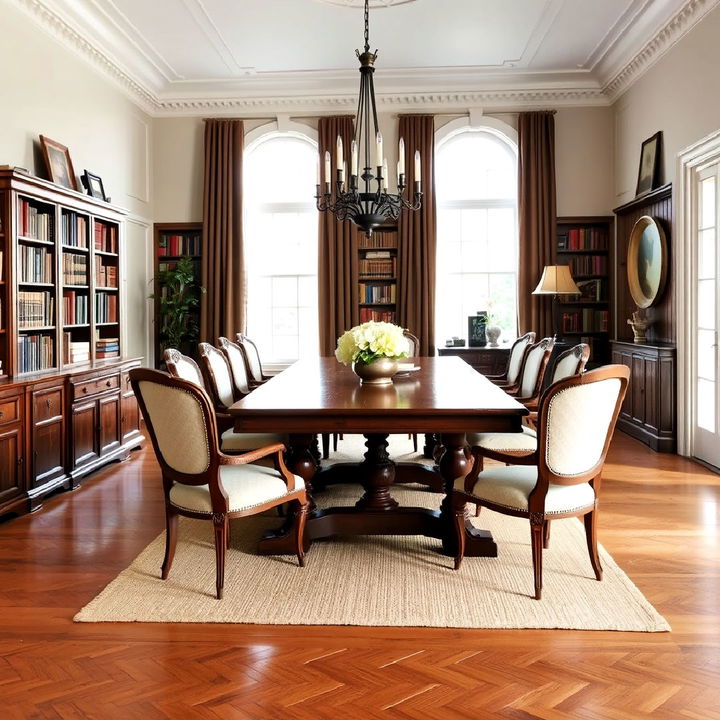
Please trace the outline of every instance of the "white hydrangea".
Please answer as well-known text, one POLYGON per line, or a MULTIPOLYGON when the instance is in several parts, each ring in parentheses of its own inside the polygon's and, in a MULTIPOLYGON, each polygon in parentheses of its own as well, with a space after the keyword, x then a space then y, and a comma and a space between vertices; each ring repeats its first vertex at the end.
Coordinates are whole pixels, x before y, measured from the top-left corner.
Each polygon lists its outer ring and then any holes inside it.
POLYGON ((349 365, 355 361, 368 362, 380 357, 390 357, 394 358, 405 357, 409 354, 409 344, 403 333, 403 328, 390 323, 370 321, 354 327, 344 333, 338 340, 335 356, 339 362, 345 365, 349 365))

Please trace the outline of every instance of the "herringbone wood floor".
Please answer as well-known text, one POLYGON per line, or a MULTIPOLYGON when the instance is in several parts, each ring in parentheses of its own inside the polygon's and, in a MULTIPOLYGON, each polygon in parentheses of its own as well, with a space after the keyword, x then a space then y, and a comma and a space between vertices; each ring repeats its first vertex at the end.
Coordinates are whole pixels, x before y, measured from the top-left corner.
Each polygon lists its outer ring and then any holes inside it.
POLYGON ((618 432, 606 467, 599 539, 673 627, 673 633, 653 634, 553 631, 505 631, 312 627, 115 624, 73 624, 72 617, 162 529, 163 515, 158 471, 150 449, 87 479, 79 491, 54 496, 38 513, 0 523, 0 718, 151 720, 159 719, 400 718, 434 719, 489 718, 576 720, 655 718, 706 720, 720 717, 720 564, 720 477, 678 456, 658 455, 618 432))

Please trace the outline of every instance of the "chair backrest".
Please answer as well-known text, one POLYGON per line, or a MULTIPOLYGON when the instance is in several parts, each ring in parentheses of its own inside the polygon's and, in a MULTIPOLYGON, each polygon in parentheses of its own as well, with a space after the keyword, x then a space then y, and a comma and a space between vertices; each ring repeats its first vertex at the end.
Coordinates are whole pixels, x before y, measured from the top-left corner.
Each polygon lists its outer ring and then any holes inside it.
POLYGON ((511 384, 515 383, 519 376, 523 360, 528 347, 535 341, 536 333, 531 331, 518 338, 513 344, 510 351, 506 375, 507 382, 511 384))
POLYGON ((217 410, 226 411, 236 400, 231 370, 225 355, 219 350, 208 343, 198 343, 198 348, 202 369, 205 379, 206 387, 210 393, 217 410))
POLYGON ((407 341, 409 348, 408 352, 408 356, 413 357, 418 357, 420 350, 420 342, 418 338, 407 330, 403 330, 403 335, 407 341))
POLYGON ((130 371, 130 379, 165 479, 195 485, 208 483, 207 473, 217 464, 217 434, 214 413, 204 391, 193 382, 174 377, 162 372, 145 368, 135 368, 130 371))
POLYGON ((261 383, 264 379, 264 374, 262 369, 262 365, 259 352, 255 343, 249 338, 240 332, 236 334, 237 343, 241 348, 248 372, 251 380, 256 383, 261 383))
POLYGON ((230 366, 236 393, 243 397, 250 392, 248 377, 248 366, 243 352, 239 344, 231 342, 227 337, 220 337, 218 340, 218 346, 227 359, 230 366))
POLYGON ((519 390, 516 397, 526 399, 535 397, 539 394, 547 364, 554 345, 554 339, 547 337, 528 348, 524 358, 520 374, 519 383, 519 390))
POLYGON ((564 379, 550 386, 541 399, 538 417, 538 465, 543 482, 568 485, 580 483, 598 477, 603 465, 628 384, 630 369, 623 365, 609 365, 564 379))
POLYGON ((552 384, 564 378, 582 373, 589 358, 590 352, 590 346, 584 343, 580 343, 570 348, 559 355, 555 363, 552 380, 552 384))
POLYGON ((205 384, 199 367, 193 359, 183 354, 178 349, 166 349, 163 354, 163 358, 168 371, 171 376, 187 380, 205 388, 205 384))

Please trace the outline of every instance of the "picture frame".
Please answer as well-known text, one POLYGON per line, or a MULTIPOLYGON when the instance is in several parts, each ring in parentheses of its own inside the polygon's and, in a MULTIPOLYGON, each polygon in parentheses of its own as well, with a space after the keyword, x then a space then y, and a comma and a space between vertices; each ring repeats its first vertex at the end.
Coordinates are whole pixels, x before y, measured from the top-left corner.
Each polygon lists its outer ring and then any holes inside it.
POLYGON ((661 223, 647 214, 638 219, 631 231, 627 254, 627 270, 628 284, 631 296, 639 309, 645 309, 652 306, 660 299, 666 283, 668 266, 666 238, 661 223))
POLYGON ((107 202, 108 199, 105 193, 103 181, 102 181, 101 177, 85 169, 81 179, 83 185, 90 196, 107 202))
POLYGON ((642 143, 636 190, 636 196, 642 195, 660 186, 660 155, 662 151, 662 131, 659 131, 642 143))
POLYGON ((66 146, 43 135, 40 135, 40 141, 47 170, 48 176, 52 182, 72 190, 78 191, 77 181, 69 151, 66 146))

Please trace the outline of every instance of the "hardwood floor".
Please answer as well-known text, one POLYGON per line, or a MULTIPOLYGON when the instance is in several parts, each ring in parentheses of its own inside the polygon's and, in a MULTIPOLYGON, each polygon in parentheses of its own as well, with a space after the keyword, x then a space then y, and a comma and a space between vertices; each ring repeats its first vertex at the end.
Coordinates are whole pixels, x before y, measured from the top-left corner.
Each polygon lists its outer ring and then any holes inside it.
POLYGON ((693 462, 674 456, 657 454, 618 432, 606 465, 598 539, 674 628, 670 634, 558 631, 498 631, 345 627, 297 627, 221 625, 73 624, 71 617, 135 557, 163 528, 162 500, 157 467, 150 448, 134 455, 132 461, 109 467, 86 480, 81 490, 52 497, 37 514, 0 522, 0 718, 82 719, 237 718, 445 718, 580 719, 689 718, 695 720, 720 718, 720 477, 693 462))

